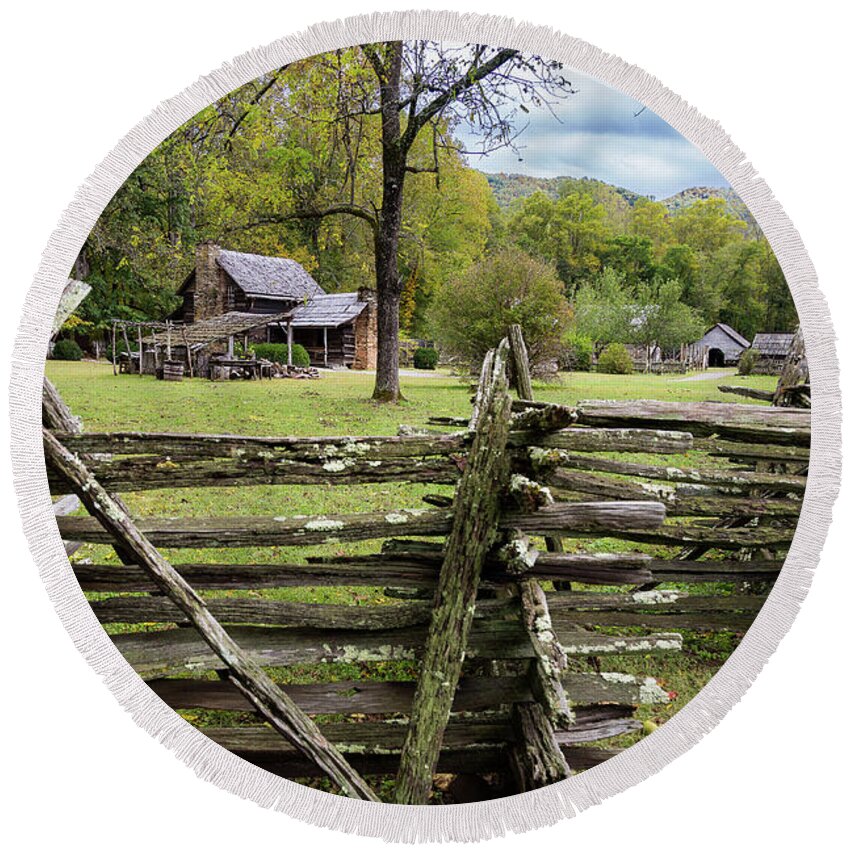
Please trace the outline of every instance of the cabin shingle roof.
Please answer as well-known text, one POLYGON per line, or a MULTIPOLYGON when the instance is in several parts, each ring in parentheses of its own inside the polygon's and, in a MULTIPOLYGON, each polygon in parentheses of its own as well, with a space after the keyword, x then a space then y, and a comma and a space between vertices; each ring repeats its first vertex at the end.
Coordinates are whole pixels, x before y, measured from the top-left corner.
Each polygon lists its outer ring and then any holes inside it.
POLYGON ((357 318, 366 306, 367 302, 359 299, 357 292, 318 295, 312 298, 309 302, 294 309, 292 313, 292 327, 338 327, 357 318))
POLYGON ((292 300, 302 300, 316 296, 324 295, 324 290, 300 264, 291 259, 244 253, 221 249, 217 259, 219 266, 224 269, 247 295, 292 300))

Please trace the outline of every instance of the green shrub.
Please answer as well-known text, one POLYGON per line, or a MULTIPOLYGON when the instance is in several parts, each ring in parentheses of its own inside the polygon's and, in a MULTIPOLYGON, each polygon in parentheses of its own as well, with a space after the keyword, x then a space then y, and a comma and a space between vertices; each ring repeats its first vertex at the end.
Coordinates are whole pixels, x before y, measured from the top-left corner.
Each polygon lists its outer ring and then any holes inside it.
POLYGON ((486 256, 457 277, 450 278, 439 288, 429 311, 430 327, 444 360, 454 359, 472 366, 475 372, 489 349, 495 348, 513 324, 520 324, 528 353, 532 371, 559 356, 572 316, 571 308, 564 294, 564 286, 553 267, 517 249, 505 249, 486 256))
POLYGON ((741 355, 738 366, 738 374, 744 376, 749 375, 752 373, 758 359, 758 355, 756 351, 751 348, 749 348, 741 355))
POLYGON ((256 356, 254 345, 249 345, 246 352, 245 347, 241 340, 235 340, 233 348, 235 358, 241 358, 245 357, 252 358, 256 356))
MULTIPOLYGON (((287 344, 281 343, 259 343, 252 346, 254 354, 258 359, 265 359, 277 363, 285 365, 288 361, 288 348, 287 344)), ((310 359, 307 351, 301 344, 294 344, 292 350, 292 362, 294 366, 303 367, 310 367, 310 359)))
POLYGON ((429 347, 415 348, 413 359, 414 368, 424 370, 435 370, 439 361, 439 354, 436 349, 429 347))
POLYGON ((604 350, 599 357, 598 362, 598 371, 609 374, 619 374, 624 375, 633 373, 633 361, 631 356, 625 346, 619 343, 611 343, 604 350))
POLYGON ((71 339, 60 339, 55 344, 53 348, 52 358, 56 360, 71 361, 80 361, 83 357, 83 352, 77 342, 71 339))
POLYGON ((587 336, 573 332, 567 335, 561 360, 564 368, 569 371, 590 371, 592 365, 593 351, 593 341, 587 336))

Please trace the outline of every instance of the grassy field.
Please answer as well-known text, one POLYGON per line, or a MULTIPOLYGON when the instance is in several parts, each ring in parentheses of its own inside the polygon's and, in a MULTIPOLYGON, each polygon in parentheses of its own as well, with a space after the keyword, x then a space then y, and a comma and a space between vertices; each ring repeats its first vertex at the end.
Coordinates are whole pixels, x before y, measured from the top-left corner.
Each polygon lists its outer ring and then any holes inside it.
MULTIPOLYGON (((423 373, 416 377, 402 377, 402 390, 407 400, 399 405, 377 405, 369 401, 374 375, 347 371, 325 372, 320 380, 291 380, 216 382, 189 379, 181 383, 156 381, 152 376, 113 375, 110 365, 49 361, 46 374, 55 382, 73 411, 82 417, 88 431, 116 429, 177 431, 197 433, 230 432, 259 435, 284 434, 394 434, 399 423, 423 424, 429 415, 468 415, 472 380, 454 377, 442 372, 423 373)), ((535 383, 535 398, 571 405, 581 399, 654 399, 674 401, 729 400, 734 397, 720 393, 716 386, 733 381, 734 368, 704 373, 723 377, 704 379, 704 375, 607 375, 592 373, 563 373, 555 383, 535 383)), ((776 379, 769 376, 736 377, 733 382, 763 389, 773 389, 776 379)))
MULTIPOLYGON (((406 402, 395 406, 377 405, 369 400, 373 375, 349 372, 324 373, 320 380, 213 383, 205 380, 186 380, 181 383, 161 382, 147 376, 113 375, 109 364, 48 362, 46 371, 87 431, 130 430, 271 435, 395 434, 399 424, 424 425, 430 415, 468 416, 472 381, 440 372, 401 378, 406 402)), ((270 515, 321 514, 422 507, 422 496, 445 488, 401 483, 358 486, 215 488, 127 494, 126 500, 136 515, 199 516, 238 514, 270 515)), ((536 399, 571 404, 581 399, 655 399, 675 401, 731 400, 716 389, 719 383, 742 383, 765 390, 774 387, 775 377, 736 378, 732 369, 688 376, 565 374, 556 382, 535 384, 536 399)), ((639 709, 647 731, 666 720, 706 683, 735 647, 739 638, 731 633, 685 634, 685 651, 666 657, 621 657, 600 660, 601 669, 655 676, 672 697, 670 704, 639 709)), ((307 554, 355 554, 378 550, 379 541, 306 549, 183 550, 166 554, 184 562, 262 563, 284 558, 296 562, 307 554)), ((415 672, 412 664, 388 662, 380 664, 333 664, 273 671, 280 681, 312 681, 336 678, 408 678, 415 672)), ((343 604, 394 604, 376 588, 291 588, 242 592, 282 599, 343 604)), ((653 549, 610 540, 565 541, 569 550, 653 549)), ((188 711, 183 715, 199 725, 257 721, 218 712, 188 711)), ((106 563, 116 558, 110 546, 85 546, 75 555, 106 563)), ((680 463, 682 458, 652 456, 649 462, 680 463)), ((164 626, 110 626, 111 632, 164 626)), ((694 592, 729 592, 730 587, 712 586, 694 592)), ((624 746, 641 736, 634 735, 613 743, 624 746)), ((688 460, 691 464, 701 462, 695 452, 688 460)))

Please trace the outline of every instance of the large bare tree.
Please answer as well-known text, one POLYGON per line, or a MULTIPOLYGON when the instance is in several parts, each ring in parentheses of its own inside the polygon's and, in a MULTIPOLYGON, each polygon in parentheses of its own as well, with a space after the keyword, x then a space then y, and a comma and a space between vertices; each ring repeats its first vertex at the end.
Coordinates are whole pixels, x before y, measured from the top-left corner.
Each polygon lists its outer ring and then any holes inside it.
MULTIPOLYGON (((533 107, 547 106, 574 93, 560 63, 534 56, 523 56, 518 50, 470 44, 451 46, 429 41, 395 41, 361 45, 353 51, 338 51, 323 58, 329 78, 338 81, 331 120, 338 128, 330 150, 347 163, 336 200, 323 203, 315 191, 296 199, 295 211, 268 216, 252 224, 280 223, 299 219, 308 222, 343 214, 367 222, 373 236, 378 307, 378 345, 377 372, 373 399, 390 403, 401 399, 398 370, 399 350, 399 307, 404 285, 399 273, 399 250, 406 179, 411 175, 433 172, 439 180, 440 150, 448 148, 467 155, 482 155, 503 147, 515 147, 518 135, 526 128, 519 118, 533 107), (363 201, 355 191, 355 175, 362 170, 360 144, 366 122, 380 120, 380 188, 372 201, 363 201), (463 151, 454 131, 463 123, 475 143, 463 151), (353 73, 345 73, 344 66, 351 61, 356 67, 353 73), (419 142, 416 156, 411 156, 424 131, 425 143, 419 142), (423 158, 422 149, 433 153, 423 158)), ((326 123, 326 117, 315 118, 300 111, 300 121, 326 123)), ((292 67, 304 74, 306 68, 292 67)))
POLYGON ((453 144, 440 130, 465 119, 481 139, 477 154, 512 145, 521 129, 516 120, 519 111, 528 111, 528 104, 539 105, 573 93, 560 64, 537 57, 524 57, 518 50, 474 45, 451 47, 425 41, 367 44, 360 47, 373 71, 377 83, 382 145, 382 190, 380 207, 372 212, 378 303, 378 352, 376 381, 373 396, 376 401, 396 401, 401 398, 398 369, 399 349, 399 304, 403 287, 397 266, 405 181, 409 174, 438 170, 437 146, 453 144), (413 166, 408 159, 418 135, 429 126, 433 131, 434 157, 431 167, 413 166))

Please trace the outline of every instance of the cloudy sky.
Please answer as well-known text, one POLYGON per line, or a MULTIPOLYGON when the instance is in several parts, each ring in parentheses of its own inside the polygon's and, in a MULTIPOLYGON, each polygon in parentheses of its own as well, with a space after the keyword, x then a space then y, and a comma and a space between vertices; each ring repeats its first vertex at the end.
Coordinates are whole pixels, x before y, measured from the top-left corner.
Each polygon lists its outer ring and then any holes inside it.
MULTIPOLYGON (((541 177, 588 176, 647 195, 662 199, 690 187, 701 186, 724 187, 729 185, 699 151, 664 121, 637 101, 589 77, 568 69, 565 74, 579 92, 554 106, 555 118, 548 109, 534 110, 528 115, 517 113, 520 124, 528 125, 517 141, 519 152, 503 149, 484 156, 469 156, 469 164, 485 172, 518 173, 541 177)), ((461 137, 471 150, 475 150, 476 140, 461 133, 461 137)))

